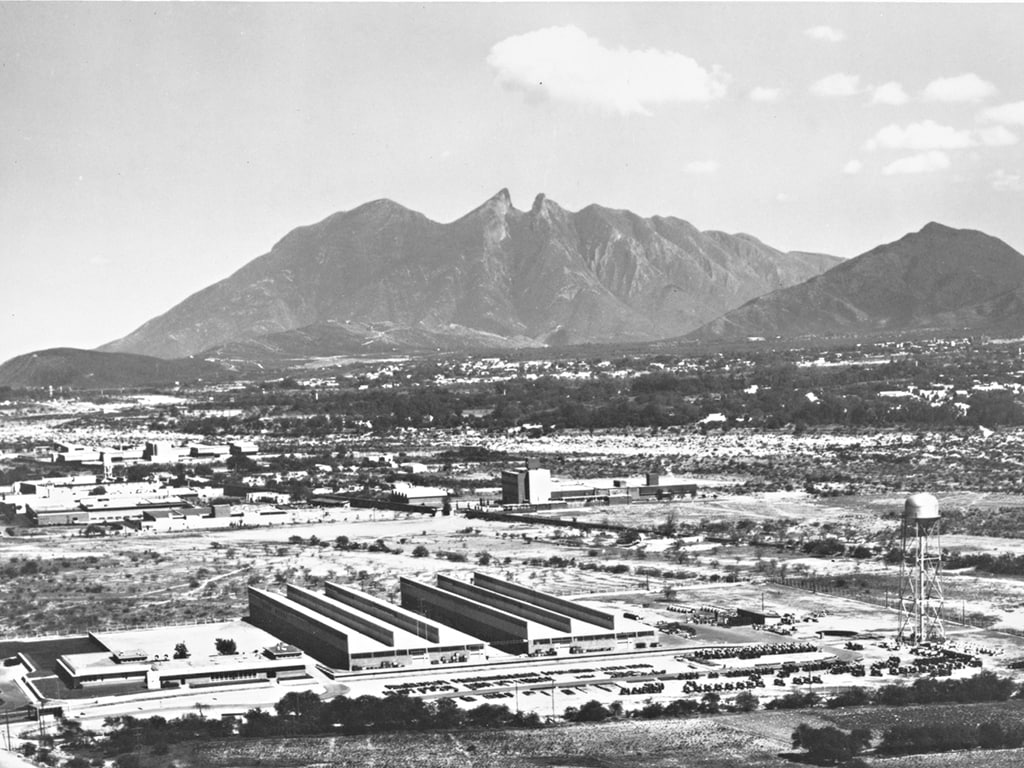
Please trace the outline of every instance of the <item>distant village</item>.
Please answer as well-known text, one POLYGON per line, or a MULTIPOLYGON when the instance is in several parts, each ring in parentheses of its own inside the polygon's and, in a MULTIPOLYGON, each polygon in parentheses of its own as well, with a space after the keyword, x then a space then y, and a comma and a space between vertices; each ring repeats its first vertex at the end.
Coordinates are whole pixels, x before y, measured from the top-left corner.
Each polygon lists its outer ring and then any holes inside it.
MULTIPOLYGON (((522 468, 502 470, 500 487, 474 489, 471 494, 396 479, 373 492, 366 486, 333 484, 313 488, 309 495, 301 499, 276 489, 281 482, 332 477, 335 466, 315 463, 309 470, 259 472, 260 449, 254 442, 234 441, 222 444, 176 444, 148 441, 141 447, 90 447, 59 442, 31 454, 37 460, 45 457, 54 465, 76 473, 18 481, 0 488, 0 507, 10 519, 32 527, 80 526, 86 534, 103 534, 107 525, 137 531, 172 531, 298 523, 329 519, 331 509, 361 507, 430 514, 482 508, 526 511, 567 509, 571 504, 623 504, 697 496, 697 484, 651 472, 642 478, 597 478, 585 481, 553 478, 537 459, 528 459, 522 468), (196 468, 216 466, 223 470, 245 468, 246 474, 203 475, 196 468)), ((396 470, 409 476, 426 475, 439 468, 381 453, 361 458, 376 469, 396 470)))

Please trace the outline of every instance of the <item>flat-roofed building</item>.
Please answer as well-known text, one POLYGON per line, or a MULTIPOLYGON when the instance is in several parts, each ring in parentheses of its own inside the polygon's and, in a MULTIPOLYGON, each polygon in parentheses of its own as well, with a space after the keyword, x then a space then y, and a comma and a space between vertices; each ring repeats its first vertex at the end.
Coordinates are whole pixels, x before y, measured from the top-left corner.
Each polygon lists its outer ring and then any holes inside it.
POLYGON ((189 455, 193 458, 197 458, 214 459, 225 458, 231 455, 231 449, 229 445, 191 445, 189 451, 189 455))
POLYGON ((507 505, 526 504, 543 504, 552 500, 552 481, 550 471, 539 467, 535 460, 530 460, 525 470, 503 471, 501 476, 502 494, 502 503, 507 505))
POLYGON ((61 655, 57 661, 57 673, 69 688, 117 687, 119 693, 130 693, 131 689, 148 690, 188 687, 203 688, 221 685, 257 684, 310 678, 307 667, 311 662, 296 649, 279 643, 273 635, 241 622, 227 622, 222 624, 182 628, 155 628, 114 633, 89 633, 90 639, 103 650, 61 655), (213 650, 212 638, 200 637, 209 634, 220 635, 218 629, 224 629, 223 635, 238 639, 237 654, 201 653, 201 646, 213 650), (184 657, 174 658, 172 651, 176 638, 186 638, 191 651, 184 657))
POLYGON ((436 587, 405 578, 400 579, 402 605, 425 616, 486 640, 494 646, 509 653, 534 655, 545 654, 624 651, 658 646, 657 633, 653 628, 619 614, 541 592, 477 573, 470 584, 445 576, 438 576, 436 587))
POLYGON ((422 486, 417 486, 403 482, 396 482, 393 487, 392 494, 392 500, 402 503, 435 507, 440 509, 448 499, 448 493, 445 489, 422 486))
POLYGON ((80 498, 41 499, 26 504, 26 512, 37 526, 80 525, 143 520, 145 513, 183 511, 189 508, 188 504, 177 497, 164 495, 158 496, 131 495, 127 496, 88 496, 80 498))
POLYGON ((486 643, 455 629, 427 621, 423 616, 403 609, 342 585, 330 583, 324 595, 295 585, 288 585, 286 594, 282 595, 253 587, 249 588, 250 620, 255 625, 296 646, 328 667, 353 671, 385 667, 422 666, 438 663, 481 661, 485 659, 486 643))

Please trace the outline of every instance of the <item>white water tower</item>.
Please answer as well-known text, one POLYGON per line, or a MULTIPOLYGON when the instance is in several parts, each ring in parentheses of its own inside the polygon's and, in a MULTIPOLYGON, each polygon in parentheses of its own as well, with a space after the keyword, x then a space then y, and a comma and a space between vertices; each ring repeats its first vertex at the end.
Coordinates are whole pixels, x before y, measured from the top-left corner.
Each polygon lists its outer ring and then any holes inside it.
POLYGON ((929 493, 918 493, 908 497, 905 502, 902 520, 902 554, 900 572, 899 616, 897 641, 913 644, 945 641, 945 633, 942 619, 943 599, 940 576, 941 566, 941 549, 939 537, 939 508, 937 499, 929 493))

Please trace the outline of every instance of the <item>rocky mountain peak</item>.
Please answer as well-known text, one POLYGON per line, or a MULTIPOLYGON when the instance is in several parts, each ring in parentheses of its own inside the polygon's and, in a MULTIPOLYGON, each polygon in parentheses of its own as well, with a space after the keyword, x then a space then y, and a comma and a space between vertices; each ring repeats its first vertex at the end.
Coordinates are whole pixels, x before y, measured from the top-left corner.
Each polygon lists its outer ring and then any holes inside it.
MULTIPOLYGON (((223 280, 204 289, 104 349, 176 358, 231 344, 253 342, 315 326, 319 355, 342 337, 320 332, 339 323, 386 324, 395 339, 427 339, 435 349, 447 333, 459 344, 525 344, 644 341, 680 335, 760 294, 813 277, 839 260, 825 256, 792 259, 769 247, 726 236, 710 236, 675 218, 652 221, 626 211, 592 207, 573 214, 540 193, 527 214, 514 209, 508 189, 501 189, 477 208, 454 222, 441 224, 389 200, 378 200, 290 232, 270 251, 223 280)), ((280 344, 288 347, 297 337, 287 336, 280 344)))

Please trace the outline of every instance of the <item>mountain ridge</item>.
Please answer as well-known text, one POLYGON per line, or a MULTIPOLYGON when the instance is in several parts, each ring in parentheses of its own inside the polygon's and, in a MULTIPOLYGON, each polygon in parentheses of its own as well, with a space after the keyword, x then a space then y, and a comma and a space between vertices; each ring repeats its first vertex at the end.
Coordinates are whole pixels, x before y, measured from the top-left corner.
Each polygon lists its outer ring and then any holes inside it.
POLYGON ((1024 330, 1024 309, 1018 307, 1024 294, 1024 256, 1003 241, 978 230, 955 228, 931 221, 921 229, 871 249, 797 285, 790 286, 753 299, 687 335, 689 339, 709 340, 759 336, 793 337, 813 335, 862 334, 882 331, 975 329, 1024 330))
POLYGON ((121 351, 173 358, 297 329, 342 323, 383 324, 433 336, 443 348, 450 328, 455 346, 462 349, 473 332, 506 338, 515 347, 525 338, 537 344, 642 342, 681 335, 754 296, 798 282, 841 261, 836 256, 781 252, 753 237, 703 232, 680 218, 649 217, 593 204, 571 213, 540 192, 527 212, 516 208, 506 187, 463 216, 444 225, 384 197, 291 230, 268 251, 219 281, 200 290, 123 337, 98 347, 102 351, 121 351))
POLYGON ((16 356, 0 364, 0 386, 26 387, 64 386, 84 389, 170 384, 180 381, 192 381, 200 379, 215 379, 224 375, 227 369, 216 363, 189 358, 172 360, 125 353, 104 352, 67 347, 56 347, 16 356))

